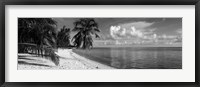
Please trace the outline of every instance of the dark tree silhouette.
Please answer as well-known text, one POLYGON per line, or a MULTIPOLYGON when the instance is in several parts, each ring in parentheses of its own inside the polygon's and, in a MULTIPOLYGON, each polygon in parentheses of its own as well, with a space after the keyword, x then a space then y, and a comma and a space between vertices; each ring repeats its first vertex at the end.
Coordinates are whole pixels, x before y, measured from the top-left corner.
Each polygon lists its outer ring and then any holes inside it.
POLYGON ((55 21, 51 18, 19 18, 18 21, 18 51, 23 52, 28 49, 33 51, 36 50, 36 52, 35 53, 42 56, 43 58, 43 55, 48 55, 50 56, 52 61, 58 66, 59 60, 54 52, 54 50, 57 46, 56 45, 56 33, 55 29, 56 25, 56 21, 55 21))
POLYGON ((66 28, 66 26, 63 26, 63 28, 60 28, 62 29, 58 32, 57 37, 57 46, 60 47, 64 47, 65 48, 70 46, 70 28, 66 28))
POLYGON ((75 27, 74 27, 73 31, 77 31, 77 33, 72 39, 72 40, 74 44, 74 46, 77 46, 75 47, 85 49, 89 48, 92 48, 93 46, 93 41, 92 37, 93 35, 97 38, 100 36, 96 33, 101 31, 98 29, 98 25, 93 18, 82 18, 74 22, 75 27))

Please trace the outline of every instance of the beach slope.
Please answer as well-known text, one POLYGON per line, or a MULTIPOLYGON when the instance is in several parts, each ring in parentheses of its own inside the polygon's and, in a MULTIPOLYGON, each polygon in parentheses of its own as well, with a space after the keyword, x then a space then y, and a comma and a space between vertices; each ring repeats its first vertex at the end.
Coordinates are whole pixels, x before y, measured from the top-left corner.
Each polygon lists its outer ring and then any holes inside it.
POLYGON ((55 69, 53 70, 60 69, 58 70, 63 69, 70 69, 74 70, 79 69, 114 69, 114 68, 97 62, 92 60, 90 60, 77 54, 72 51, 72 49, 57 49, 59 50, 55 53, 58 55, 60 60, 60 64, 58 66, 54 66, 56 65, 51 61, 47 59, 49 58, 43 58, 35 55, 29 54, 18 54, 18 70, 28 70, 37 69, 35 70, 40 69, 55 69))

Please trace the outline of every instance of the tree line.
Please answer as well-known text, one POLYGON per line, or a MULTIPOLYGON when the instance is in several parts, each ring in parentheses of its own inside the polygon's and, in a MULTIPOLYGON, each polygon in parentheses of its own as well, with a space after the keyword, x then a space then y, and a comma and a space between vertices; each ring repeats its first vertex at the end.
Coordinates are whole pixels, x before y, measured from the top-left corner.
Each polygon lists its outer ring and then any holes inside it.
POLYGON ((45 57, 49 57, 56 65, 59 65, 59 58, 55 53, 55 52, 57 49, 58 48, 66 48, 73 47, 81 49, 89 49, 93 47, 93 36, 97 38, 99 38, 99 36, 96 32, 100 32, 97 22, 92 18, 81 18, 75 21, 74 24, 74 28, 71 30, 70 28, 66 28, 66 26, 63 26, 58 32, 56 31, 57 27, 57 23, 54 19, 50 18, 19 18, 18 21, 18 53, 28 53, 35 54, 39 56, 45 57), (70 40, 70 33, 72 32, 77 32, 70 40))

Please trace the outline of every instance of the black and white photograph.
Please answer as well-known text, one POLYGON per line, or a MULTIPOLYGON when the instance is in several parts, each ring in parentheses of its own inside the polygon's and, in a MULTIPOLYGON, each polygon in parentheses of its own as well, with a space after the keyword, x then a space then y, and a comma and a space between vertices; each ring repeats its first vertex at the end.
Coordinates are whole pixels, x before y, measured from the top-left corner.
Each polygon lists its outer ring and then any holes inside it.
POLYGON ((25 18, 19 17, 18 20, 18 50, 17 69, 20 70, 79 70, 102 69, 182 69, 182 18, 175 17, 170 18, 164 17, 160 18, 150 18, 146 17, 142 18, 138 17, 134 18, 122 17, 98 17, 88 18, 82 17, 73 18, 67 17, 37 18, 38 17, 33 18, 29 17, 25 18))

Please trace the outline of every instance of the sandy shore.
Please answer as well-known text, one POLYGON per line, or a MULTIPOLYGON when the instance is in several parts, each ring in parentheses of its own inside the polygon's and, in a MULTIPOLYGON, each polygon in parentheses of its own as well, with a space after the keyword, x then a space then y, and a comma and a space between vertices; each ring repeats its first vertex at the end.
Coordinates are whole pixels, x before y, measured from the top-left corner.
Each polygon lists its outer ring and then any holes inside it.
POLYGON ((73 70, 80 69, 114 69, 114 68, 97 62, 92 60, 90 60, 79 55, 73 52, 72 49, 58 49, 58 52, 55 53, 60 57, 60 64, 58 66, 54 66, 56 65, 51 61, 45 58, 39 57, 34 55, 26 54, 18 54, 19 58, 18 59, 18 70, 24 70, 41 69, 51 69, 49 70, 56 69, 75 69, 73 70))

